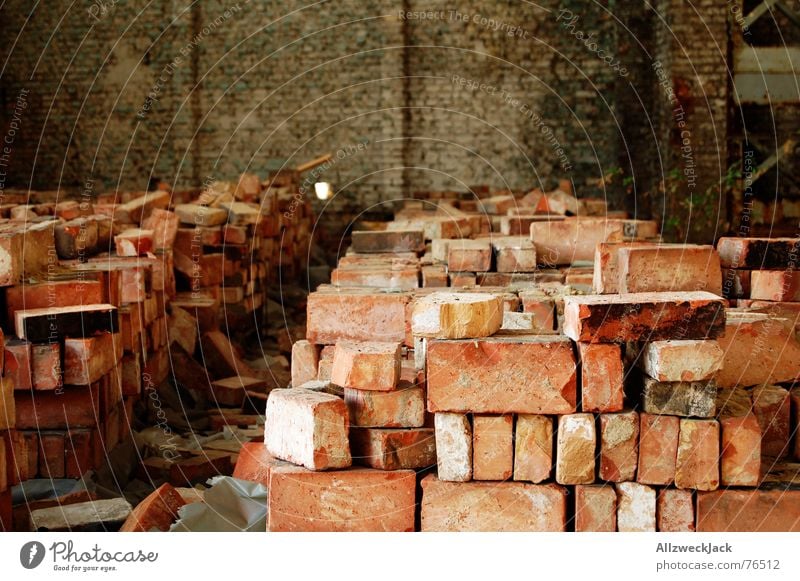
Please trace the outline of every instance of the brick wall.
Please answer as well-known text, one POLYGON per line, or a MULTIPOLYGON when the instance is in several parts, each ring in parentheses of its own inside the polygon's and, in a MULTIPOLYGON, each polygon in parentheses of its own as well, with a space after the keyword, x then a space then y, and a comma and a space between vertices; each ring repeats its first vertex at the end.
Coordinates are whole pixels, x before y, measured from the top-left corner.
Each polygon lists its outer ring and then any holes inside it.
MULTIPOLYGON (((637 192, 647 190, 657 173, 650 153, 663 136, 650 128, 652 92, 642 100, 628 88, 652 86, 649 53, 640 47, 655 45, 670 73, 686 78, 695 91, 703 83, 715 123, 728 95, 718 82, 716 53, 710 54, 706 27, 724 41, 724 13, 720 21, 709 1, 700 3, 704 25, 682 3, 663 0, 658 4, 685 43, 680 46, 649 9, 630 9, 616 2, 478 2, 346 0, 309 7, 298 1, 170 1, 147 7, 144 1, 51 2, 28 18, 28 3, 12 0, 3 5, 0 24, 5 38, 21 37, 0 47, 3 63, 14 46, 2 75, 3 126, 8 126, 20 91, 26 91, 27 105, 13 147, 13 162, 5 185, 80 188, 90 181, 93 190, 144 188, 153 175, 186 187, 212 177, 230 180, 243 170, 265 174, 282 157, 291 166, 327 151, 338 153, 336 163, 322 176, 348 191, 326 207, 349 215, 389 207, 381 204, 423 189, 463 190, 481 183, 497 188, 552 187, 558 178, 571 178, 579 194, 604 193, 616 207, 630 205, 617 182, 604 191, 595 189, 596 180, 618 166, 642 167, 637 192), (676 57, 683 46, 694 47, 686 64, 676 57), (352 154, 353 145, 366 140, 370 145, 352 154)), ((694 137, 697 154, 713 144, 714 135, 698 126, 694 137)), ((698 93, 696 110, 706 107, 698 93)))

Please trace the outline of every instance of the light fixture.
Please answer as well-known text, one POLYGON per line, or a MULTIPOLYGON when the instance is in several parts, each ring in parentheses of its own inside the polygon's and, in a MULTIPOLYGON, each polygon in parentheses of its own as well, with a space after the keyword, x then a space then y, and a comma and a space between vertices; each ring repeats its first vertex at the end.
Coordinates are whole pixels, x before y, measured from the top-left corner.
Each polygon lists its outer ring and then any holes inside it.
POLYGON ((314 188, 316 196, 319 200, 326 200, 330 197, 331 193, 331 187, 330 183, 326 182, 317 182, 314 184, 314 188))

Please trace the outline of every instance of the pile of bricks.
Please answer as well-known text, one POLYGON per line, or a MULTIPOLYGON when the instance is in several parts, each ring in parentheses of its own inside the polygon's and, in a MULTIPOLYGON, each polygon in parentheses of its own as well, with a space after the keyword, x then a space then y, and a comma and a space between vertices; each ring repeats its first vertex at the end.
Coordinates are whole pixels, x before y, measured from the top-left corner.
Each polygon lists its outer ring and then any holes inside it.
POLYGON ((528 239, 509 228, 519 209, 496 196, 486 198, 505 214, 480 218, 502 233, 488 236, 467 212, 439 203, 438 212, 408 207, 383 230, 354 232, 351 249, 340 261, 331 286, 322 286, 308 297, 307 339, 294 344, 292 389, 273 391, 268 400, 264 447, 250 446, 237 467, 239 475, 270 484, 269 530, 401 530, 650 531, 800 530, 800 466, 790 460, 800 460, 800 397, 794 385, 800 377, 794 262, 800 240, 721 239, 719 247, 660 243, 653 222, 585 217, 551 217, 530 211, 528 239), (739 285, 749 275, 751 298, 723 299, 724 283, 730 275, 739 285), (729 245, 742 249, 738 262, 730 257, 729 245), (765 315, 764 299, 781 319, 765 315))

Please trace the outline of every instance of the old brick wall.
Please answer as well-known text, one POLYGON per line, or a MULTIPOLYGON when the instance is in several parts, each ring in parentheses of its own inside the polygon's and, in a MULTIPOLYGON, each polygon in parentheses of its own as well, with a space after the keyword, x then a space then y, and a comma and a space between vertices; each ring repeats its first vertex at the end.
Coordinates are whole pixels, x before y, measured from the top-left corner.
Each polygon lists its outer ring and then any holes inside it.
POLYGON ((607 195, 613 206, 650 210, 647 204, 632 203, 619 180, 597 190, 596 180, 620 166, 636 178, 636 195, 649 190, 665 168, 681 161, 672 153, 660 160, 658 150, 671 140, 663 96, 653 88, 652 60, 661 58, 667 71, 689 82, 698 125, 693 130, 695 156, 704 156, 723 140, 726 87, 720 80, 718 54, 709 50, 709 35, 725 41, 725 13, 702 1, 696 15, 678 1, 662 0, 656 6, 663 19, 645 8, 615 1, 478 2, 347 0, 310 6, 298 1, 210 0, 201 3, 94 0, 71 4, 57 0, 31 13, 27 2, 5 2, 0 23, 5 38, 20 38, 1 46, 3 125, 7 126, 21 91, 27 100, 5 186, 140 189, 155 175, 184 188, 211 178, 229 179, 246 170, 264 174, 283 159, 291 166, 328 150, 338 155, 324 177, 347 192, 326 206, 348 217, 387 206, 382 204, 420 190, 463 190, 481 183, 497 188, 552 187, 560 177, 573 180, 577 193, 607 195), (715 125, 712 130, 700 120, 706 110, 715 125))

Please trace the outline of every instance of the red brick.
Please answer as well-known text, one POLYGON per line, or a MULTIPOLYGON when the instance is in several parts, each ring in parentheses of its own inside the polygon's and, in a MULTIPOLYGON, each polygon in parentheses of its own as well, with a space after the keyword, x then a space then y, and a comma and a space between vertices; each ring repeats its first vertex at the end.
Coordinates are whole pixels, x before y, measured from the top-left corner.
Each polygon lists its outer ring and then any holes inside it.
POLYGON ((593 291, 598 294, 614 294, 619 292, 619 269, 618 254, 620 249, 625 248, 633 248, 650 246, 654 243, 643 241, 627 241, 625 242, 602 242, 597 244, 595 249, 593 271, 593 291))
POLYGON ((425 406, 425 395, 422 387, 401 382, 399 389, 387 392, 369 391, 345 388, 344 393, 345 402, 349 411, 352 425, 362 427, 413 428, 424 426, 425 406))
POLYGON ((533 314, 537 329, 539 333, 554 332, 556 327, 555 320, 555 304, 552 298, 539 291, 524 291, 519 293, 519 297, 522 302, 523 308, 523 312, 533 314))
POLYGON ((144 255, 154 249, 153 236, 153 230, 132 229, 128 229, 117 235, 114 238, 115 249, 117 256, 136 257, 144 255))
POLYGON ((797 253, 800 248, 800 239, 784 238, 742 238, 724 237, 719 239, 717 247, 723 266, 733 268, 772 269, 787 268, 790 264, 795 262, 797 253))
POLYGON ((65 478, 80 478, 89 470, 95 467, 93 462, 92 453, 91 432, 87 430, 72 430, 67 433, 65 439, 65 478))
POLYGON ((721 458, 720 462, 721 482, 722 486, 757 486, 759 481, 761 462, 761 430, 756 416, 752 414, 736 417, 732 416, 720 418, 721 438, 721 458))
POLYGON ((597 439, 594 417, 590 414, 559 415, 556 460, 556 481, 560 484, 590 484, 594 482, 595 476, 596 449, 597 439))
POLYGON ((462 482, 472 480, 473 456, 473 447, 472 428, 467 415, 452 413, 436 413, 434 417, 437 458, 437 472, 440 480, 462 482))
POLYGON ((513 237, 495 237, 492 238, 492 245, 495 257, 496 271, 505 273, 532 272, 536 271, 536 253, 534 245, 529 238, 521 236, 513 237))
POLYGON ((14 389, 22 391, 29 390, 33 387, 32 366, 32 348, 30 342, 12 339, 5 343, 4 348, 4 368, 5 376, 13 383, 14 389))
POLYGON ((328 472, 312 472, 299 467, 282 466, 273 468, 270 480, 270 491, 268 505, 268 531, 329 532, 349 531, 354 532, 409 532, 414 530, 416 475, 412 470, 385 471, 362 468, 328 472))
POLYGON ((532 336, 495 337, 477 340, 442 341, 436 340, 429 341, 427 353, 428 409, 433 412, 444 411, 486 413, 504 413, 563 414, 575 411, 577 394, 576 379, 576 363, 571 343, 562 337, 532 336))
MULTIPOLYGON (((14 429, 17 422, 18 414, 16 410, 16 402, 14 385, 10 377, 4 377, 0 379, 0 430, 5 430, 14 429)), ((29 396, 31 398, 32 392, 29 396)))
POLYGON ((750 299, 773 301, 786 301, 793 302, 800 301, 800 272, 793 270, 754 270, 751 275, 750 299))
POLYGON ((530 234, 536 248, 537 260, 542 264, 551 265, 568 264, 583 260, 590 261, 594 259, 595 247, 598 243, 610 241, 621 241, 623 234, 623 224, 619 221, 596 219, 586 219, 574 218, 561 221, 532 222, 530 226, 530 234))
POLYGON ((787 382, 800 378, 800 344, 791 329, 786 327, 781 321, 769 318, 767 314, 728 310, 725 335, 719 338, 719 344, 724 354, 722 367, 715 377, 716 384, 722 388, 738 386, 748 386, 787 382))
POLYGON ((592 485, 576 485, 575 490, 575 532, 616 532, 617 497, 614 488, 610 486, 592 485))
POLYGON ((622 482, 615 485, 617 492, 617 526, 619 532, 656 532, 656 491, 651 487, 631 482, 622 482))
POLYGON ((681 419, 679 441, 676 464, 675 485, 682 489, 713 490, 719 487, 720 480, 720 436, 719 423, 715 420, 703 420, 681 419))
POLYGON ((800 460, 800 389, 795 388, 790 391, 790 395, 792 404, 792 421, 794 437, 794 457, 796 460, 800 460))
POLYGON ((526 414, 517 415, 515 434, 514 467, 514 480, 538 483, 548 479, 552 473, 553 459, 553 420, 549 416, 526 414))
POLYGON ((421 268, 422 280, 422 287, 426 288, 441 287, 448 287, 448 278, 446 269, 440 265, 432 265, 430 266, 425 266, 421 268))
POLYGON ((354 462, 370 467, 383 470, 420 469, 436 465, 436 452, 434 428, 390 429, 362 428, 354 427, 350 431, 350 444, 354 462))
POLYGON ((62 385, 61 366, 61 352, 59 343, 55 342, 54 343, 32 344, 31 349, 32 379, 34 388, 38 390, 53 390, 62 385))
POLYGON ((448 265, 448 270, 454 272, 462 271, 477 272, 485 272, 491 270, 492 258, 492 249, 490 243, 484 240, 452 240, 448 245, 447 261, 448 265))
POLYGON ((697 531, 702 532, 800 532, 800 490, 743 490, 727 489, 713 492, 699 492, 697 502, 697 531))
POLYGON ((351 458, 347 431, 349 427, 348 414, 345 404, 339 397, 298 388, 272 390, 267 403, 265 422, 265 444, 270 453, 278 458, 303 465, 313 470, 321 470, 351 466, 351 458))
POLYGON ((514 423, 512 414, 498 416, 474 415, 473 420, 473 480, 506 480, 511 478, 513 471, 513 441, 514 435, 513 431, 514 423))
POLYGON ((602 480, 617 482, 624 481, 633 481, 636 473, 638 458, 639 416, 636 411, 621 413, 600 415, 600 476, 602 480))
POLYGON ((65 387, 62 393, 50 391, 31 392, 18 392, 15 399, 16 413, 16 429, 56 429, 89 428, 97 426, 99 415, 99 388, 96 384, 89 387, 65 387))
POLYGON ((154 209, 149 216, 142 221, 142 229, 152 231, 153 248, 156 250, 167 250, 173 247, 179 225, 179 219, 175 213, 161 209, 154 209))
POLYGON ((724 300, 707 292, 676 292, 672 293, 640 293, 609 295, 565 296, 564 301, 564 333, 573 340, 583 342, 618 342, 644 340, 689 339, 717 338, 724 330, 724 300))
POLYGON ((64 382, 68 385, 88 385, 97 381, 111 370, 122 358, 122 343, 119 334, 105 333, 93 337, 83 338, 67 338, 64 342, 64 382))
POLYGON ((368 287, 384 289, 398 289, 411 290, 419 287, 419 267, 381 267, 377 266, 367 267, 344 267, 340 266, 331 272, 331 284, 340 287, 368 287))
POLYGON ((40 451, 39 452, 39 473, 42 478, 64 478, 65 474, 65 440, 63 432, 43 432, 39 434, 40 451))
POLYGON ((424 250, 425 242, 422 230, 410 229, 412 230, 366 231, 355 231, 351 232, 353 251, 360 253, 410 252, 420 252, 424 250))
POLYGON ((407 330, 406 308, 411 296, 405 293, 384 293, 369 291, 365 289, 341 289, 337 292, 319 291, 309 294, 307 302, 307 339, 314 344, 334 344, 340 340, 400 342, 406 340, 407 330))
POLYGON ((202 360, 212 378, 221 379, 237 375, 242 375, 248 377, 260 377, 260 373, 245 362, 239 354, 238 347, 233 345, 226 335, 220 331, 212 331, 202 335, 201 346, 202 360))
POLYGON ((689 382, 710 379, 722 367, 723 359, 723 352, 717 341, 689 340, 667 340, 647 343, 644 347, 638 362, 641 367, 650 377, 663 382, 675 382, 680 381, 689 382))
POLYGON ((695 515, 692 491, 670 488, 659 490, 657 501, 657 529, 661 532, 695 532, 695 515))
POLYGON ((444 482, 429 474, 422 481, 421 531, 444 532, 471 531, 476 532, 558 532, 566 530, 566 489, 553 484, 539 485, 516 482, 480 482, 462 483, 444 482))
POLYGON ((680 428, 680 419, 673 416, 664 416, 640 413, 640 431, 639 454, 637 481, 644 484, 657 485, 668 485, 674 481, 680 428))
POLYGON ((752 392, 753 412, 756 417, 761 428, 762 438, 762 455, 770 457, 785 457, 791 453, 791 401, 788 391, 778 386, 766 385, 755 388, 752 392))
POLYGON ((186 504, 178 491, 168 483, 164 483, 136 506, 120 529, 120 532, 135 532, 168 531, 171 526, 178 518, 178 510, 186 504))
POLYGON ((15 312, 19 310, 42 308, 53 306, 61 307, 66 306, 98 304, 105 302, 101 283, 96 280, 80 280, 51 281, 34 284, 27 283, 6 288, 6 304, 9 320, 13 320, 15 312))
POLYGON ((646 247, 621 247, 618 252, 619 281, 618 288, 620 293, 665 292, 686 291, 705 291, 717 295, 722 295, 722 276, 719 256, 712 246, 679 245, 675 246, 656 246, 646 247))
POLYGON ((624 370, 622 361, 621 346, 614 344, 595 344, 582 343, 578 345, 581 364, 582 394, 582 410, 586 412, 613 412, 622 410, 624 394, 623 388, 624 370))
POLYGON ((342 387, 373 391, 390 391, 396 389, 400 378, 401 362, 401 345, 397 343, 340 341, 336 345, 331 376, 331 382, 342 387))
POLYGON ((492 294, 480 293, 436 292, 416 300, 413 304, 411 324, 414 335, 431 338, 453 339, 485 337, 496 333, 502 325, 503 305, 501 298, 492 294))
POLYGON ((470 272, 450 272, 448 276, 449 280, 449 286, 452 287, 471 288, 478 285, 476 273, 470 272))
POLYGON ((276 458, 269 453, 263 442, 244 442, 240 450, 232 475, 234 478, 261 483, 269 488, 271 472, 275 466, 293 466, 292 464, 276 458))

